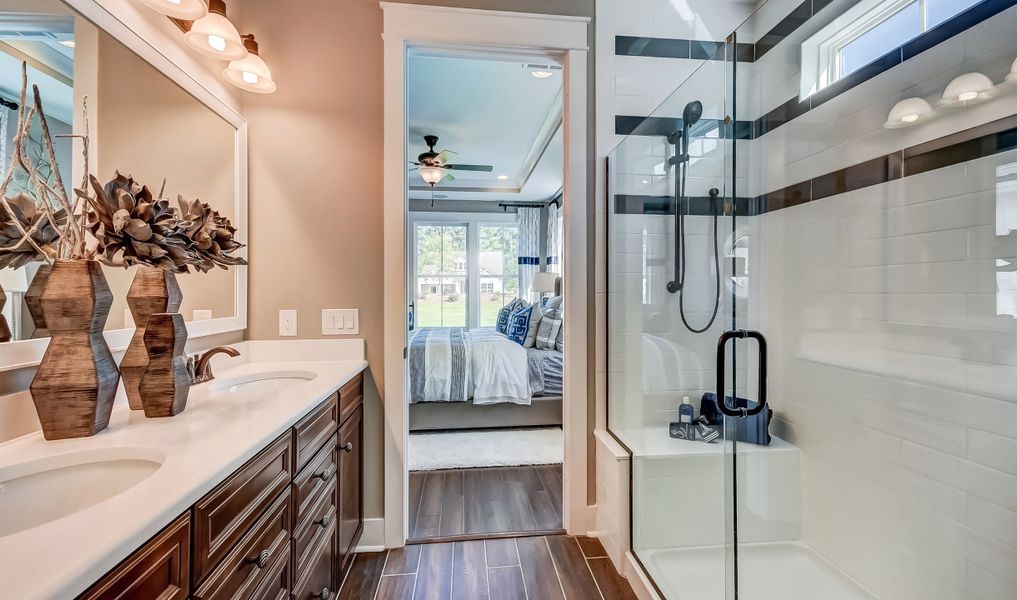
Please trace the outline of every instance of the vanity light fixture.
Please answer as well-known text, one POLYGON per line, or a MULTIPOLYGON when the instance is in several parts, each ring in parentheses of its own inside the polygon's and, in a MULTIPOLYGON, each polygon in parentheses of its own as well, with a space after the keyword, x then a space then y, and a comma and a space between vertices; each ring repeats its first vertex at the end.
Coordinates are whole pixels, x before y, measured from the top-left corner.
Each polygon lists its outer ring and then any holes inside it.
POLYGON ((248 53, 240 36, 235 27, 226 17, 226 5, 224 0, 209 0, 208 15, 194 21, 185 35, 185 40, 191 48, 202 55, 221 60, 238 61, 245 58, 248 53))
POLYGON ((912 97, 901 100, 895 104, 889 113, 887 120, 883 126, 887 128, 901 128, 910 126, 921 120, 933 114, 933 108, 928 102, 921 98, 916 97, 912 97))
POLYGON ((977 72, 972 72, 957 76, 947 85, 939 104, 945 106, 965 106, 985 100, 992 96, 994 86, 991 80, 984 74, 977 72))
POLYGON ((501 181, 505 181, 509 179, 509 176, 504 174, 502 174, 497 176, 497 180, 501 181))
POLYGON ((1017 59, 1015 59, 1011 67, 1010 71, 1005 78, 1005 81, 1009 83, 1017 83, 1017 59))
POLYGON ((530 72, 532 76, 539 79, 548 78, 552 76, 554 72, 547 70, 535 70, 530 72))
POLYGON ((182 20, 193 21, 203 18, 208 14, 209 9, 204 0, 140 0, 143 4, 156 11, 169 17, 182 20))
POLYGON ((247 57, 236 61, 232 61, 224 71, 224 76, 234 85, 244 90, 256 93, 273 93, 276 89, 276 85, 272 79, 270 70, 264 61, 259 55, 258 43, 253 34, 247 34, 242 37, 244 45, 248 53, 247 57))

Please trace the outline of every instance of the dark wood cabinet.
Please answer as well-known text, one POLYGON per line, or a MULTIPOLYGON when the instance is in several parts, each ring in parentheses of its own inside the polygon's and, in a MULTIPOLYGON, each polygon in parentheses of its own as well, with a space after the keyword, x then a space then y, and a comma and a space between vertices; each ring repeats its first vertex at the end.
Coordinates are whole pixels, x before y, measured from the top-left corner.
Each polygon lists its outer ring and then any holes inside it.
POLYGON ((99 582, 81 596, 78 600, 145 600, 157 598, 161 600, 186 600, 190 593, 190 564, 191 524, 189 514, 185 514, 167 527, 99 582))
POLYGON ((317 600, 334 598, 363 530, 363 376, 359 374, 197 502, 194 506, 84 593, 77 600, 317 600))
POLYGON ((338 488, 339 502, 338 537, 338 567, 341 574, 345 573, 361 534, 363 526, 363 450, 363 409, 360 405, 343 424, 339 434, 339 477, 338 488))

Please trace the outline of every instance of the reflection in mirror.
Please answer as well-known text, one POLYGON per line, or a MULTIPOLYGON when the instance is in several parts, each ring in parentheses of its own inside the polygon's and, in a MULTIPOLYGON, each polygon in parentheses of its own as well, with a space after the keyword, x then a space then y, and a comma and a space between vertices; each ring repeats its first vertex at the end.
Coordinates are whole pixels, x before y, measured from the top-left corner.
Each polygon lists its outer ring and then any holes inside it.
MULTIPOLYGON (((176 203, 176 197, 207 202, 227 218, 236 221, 235 128, 126 47, 57 0, 0 0, 0 165, 4 174, 11 163, 21 84, 21 63, 27 62, 29 85, 38 85, 56 147, 57 164, 50 164, 42 146, 38 123, 33 128, 26 149, 45 174, 58 170, 66 185, 80 186, 84 164, 80 142, 62 136, 82 129, 81 106, 87 97, 90 126, 90 163, 92 172, 105 183, 119 171, 150 187, 156 193, 165 186, 163 196, 176 203)), ((194 273, 177 277, 184 296, 180 311, 186 320, 231 317, 236 315, 235 271, 216 270, 206 274, 194 273)), ((32 315, 29 289, 43 264, 38 262, 0 270, 0 284, 7 298, 2 310, 14 341, 49 336, 32 315)), ((134 327, 125 299, 136 270, 105 266, 105 274, 115 299, 105 326, 106 330, 134 327)), ((32 193, 22 174, 6 194, 32 193)), ((8 245, 7 233, 0 228, 0 246, 8 245)), ((246 232, 238 232, 242 242, 246 232)))

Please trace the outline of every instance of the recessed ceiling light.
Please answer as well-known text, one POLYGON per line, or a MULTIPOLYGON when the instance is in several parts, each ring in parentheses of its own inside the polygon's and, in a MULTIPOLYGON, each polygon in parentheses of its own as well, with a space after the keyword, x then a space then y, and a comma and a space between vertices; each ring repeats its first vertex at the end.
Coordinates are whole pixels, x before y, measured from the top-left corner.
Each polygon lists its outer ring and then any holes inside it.
POLYGON ((63 40, 65 41, 60 41, 59 44, 69 48, 74 48, 75 46, 75 41, 73 40, 63 40))
POLYGON ((535 70, 531 71, 531 75, 536 78, 541 79, 551 77, 553 74, 553 72, 548 70, 535 70))
POLYGON ((497 178, 499 180, 504 181, 509 179, 508 175, 500 174, 502 175, 498 175, 497 178))

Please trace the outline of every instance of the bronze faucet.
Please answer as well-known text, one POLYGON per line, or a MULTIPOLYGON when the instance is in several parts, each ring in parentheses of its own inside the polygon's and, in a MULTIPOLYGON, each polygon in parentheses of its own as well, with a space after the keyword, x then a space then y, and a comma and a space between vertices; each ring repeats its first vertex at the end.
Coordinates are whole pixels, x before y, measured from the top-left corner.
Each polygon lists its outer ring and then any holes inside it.
POLYGON ((236 357, 240 355, 239 351, 231 347, 220 346, 211 349, 200 355, 193 355, 188 359, 187 368, 191 376, 191 384, 195 385, 213 380, 214 376, 209 363, 211 358, 215 355, 221 353, 225 353, 232 357, 236 357))

